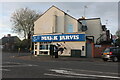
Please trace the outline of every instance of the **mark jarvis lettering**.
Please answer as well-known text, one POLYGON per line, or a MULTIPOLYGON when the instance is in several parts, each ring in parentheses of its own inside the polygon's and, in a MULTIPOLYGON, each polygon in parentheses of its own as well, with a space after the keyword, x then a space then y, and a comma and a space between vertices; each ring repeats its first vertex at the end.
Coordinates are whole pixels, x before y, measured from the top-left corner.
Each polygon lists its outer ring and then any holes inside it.
POLYGON ((55 42, 68 41, 85 41, 85 34, 63 34, 61 35, 43 35, 37 36, 33 36, 33 42, 54 42, 55 40, 55 42))
POLYGON ((64 36, 41 36, 41 40, 78 40, 79 39, 79 35, 68 35, 64 36))

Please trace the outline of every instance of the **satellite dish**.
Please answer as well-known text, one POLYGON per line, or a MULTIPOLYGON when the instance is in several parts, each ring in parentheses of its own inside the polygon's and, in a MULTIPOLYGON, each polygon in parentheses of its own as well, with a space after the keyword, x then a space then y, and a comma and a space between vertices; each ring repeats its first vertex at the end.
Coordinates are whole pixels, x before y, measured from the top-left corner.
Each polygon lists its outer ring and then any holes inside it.
POLYGON ((86 31, 87 30, 87 26, 86 25, 82 25, 81 29, 82 31, 86 31))

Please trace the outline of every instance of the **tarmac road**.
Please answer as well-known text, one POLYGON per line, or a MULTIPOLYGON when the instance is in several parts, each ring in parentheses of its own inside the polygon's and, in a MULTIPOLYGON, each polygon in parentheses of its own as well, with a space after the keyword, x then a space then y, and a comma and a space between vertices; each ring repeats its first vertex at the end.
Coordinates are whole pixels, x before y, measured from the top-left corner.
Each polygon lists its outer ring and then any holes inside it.
POLYGON ((118 70, 119 62, 104 62, 100 59, 86 58, 78 58, 64 57, 60 57, 57 59, 52 58, 48 56, 32 57, 28 55, 30 54, 22 53, 23 54, 18 56, 18 54, 16 53, 1 53, 3 54, 2 69, 2 75, 3 79, 6 78, 12 78, 14 80, 16 78, 23 78, 23 79, 24 80, 24 78, 29 78, 35 79, 44 78, 68 78, 75 79, 73 78, 86 79, 105 79, 105 80, 109 79, 113 80, 120 79, 120 77, 118 77, 118 70))

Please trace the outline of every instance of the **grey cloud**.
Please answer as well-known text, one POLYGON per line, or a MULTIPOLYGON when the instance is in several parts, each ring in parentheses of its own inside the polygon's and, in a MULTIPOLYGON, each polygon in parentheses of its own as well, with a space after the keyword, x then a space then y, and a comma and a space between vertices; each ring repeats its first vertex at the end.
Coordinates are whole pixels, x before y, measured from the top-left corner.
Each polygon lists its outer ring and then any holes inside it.
MULTIPOLYGON (((117 23, 118 25, 118 7, 117 9, 118 5, 117 4, 119 3, 115 2, 117 3, 113 2, 10 2, 12 3, 7 2, 7 3, 2 4, 3 12, 2 10, 3 14, 2 15, 7 17, 10 18, 10 15, 17 9, 27 7, 35 10, 39 12, 44 12, 50 7, 53 5, 54 5, 64 11, 67 12, 68 9, 70 11, 67 13, 78 19, 79 18, 83 16, 84 11, 84 7, 85 5, 89 7, 87 8, 86 9, 86 17, 88 18, 92 18, 97 17, 101 18, 102 24, 105 24, 107 19, 108 21, 108 26, 107 24, 108 30, 109 28, 114 35, 115 33, 116 32, 118 28, 117 23)), ((1 3, 0 5, 1 7, 1 3)))

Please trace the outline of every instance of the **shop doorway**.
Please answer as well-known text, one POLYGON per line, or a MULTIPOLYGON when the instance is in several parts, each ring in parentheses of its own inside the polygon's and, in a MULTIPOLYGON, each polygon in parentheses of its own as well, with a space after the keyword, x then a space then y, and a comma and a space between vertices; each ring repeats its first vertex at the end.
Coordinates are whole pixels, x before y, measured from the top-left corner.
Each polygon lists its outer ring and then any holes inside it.
POLYGON ((86 43, 86 56, 90 58, 92 57, 92 44, 90 43, 86 43))

